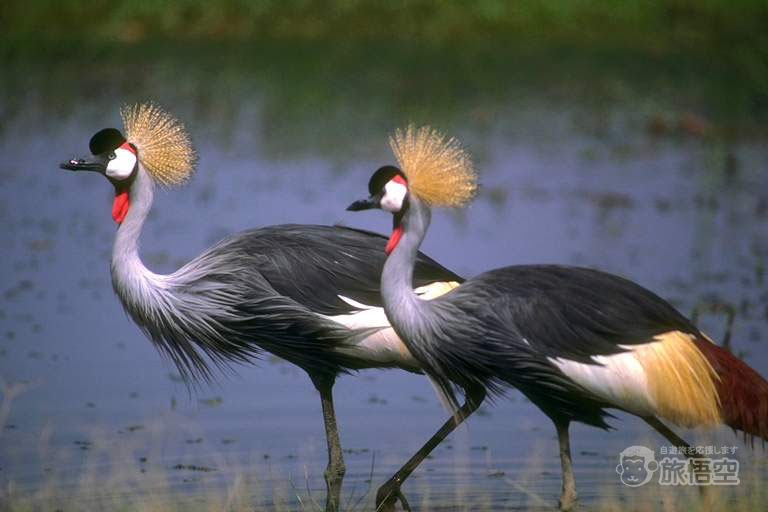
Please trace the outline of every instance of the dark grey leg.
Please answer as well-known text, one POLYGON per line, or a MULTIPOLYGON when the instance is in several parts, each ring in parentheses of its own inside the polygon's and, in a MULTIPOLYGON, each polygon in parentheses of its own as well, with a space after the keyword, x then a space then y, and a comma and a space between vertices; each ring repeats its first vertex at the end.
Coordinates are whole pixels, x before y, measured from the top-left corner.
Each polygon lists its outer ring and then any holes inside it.
POLYGON ((560 510, 565 511, 571 511, 576 505, 578 498, 573 470, 570 446, 569 431, 569 420, 553 420, 557 433, 558 438, 562 472, 562 491, 559 503, 560 510))
POLYGON ((339 511, 341 490, 344 476, 346 471, 335 415, 332 390, 335 382, 335 377, 328 377, 309 375, 320 395, 328 449, 328 464, 324 474, 327 490, 325 512, 335 512, 339 511))
POLYGON ((401 485, 431 451, 438 445, 456 428, 480 406, 486 396, 486 391, 482 386, 466 391, 466 399, 464 404, 454 415, 450 417, 434 435, 384 484, 378 490, 376 498, 376 512, 389 512, 394 510, 395 503, 399 498, 405 510, 411 510, 400 489, 401 485))
MULTIPOLYGON (((691 448, 690 444, 676 434, 656 417, 645 417, 642 419, 670 442, 674 446, 682 446, 687 448, 691 448)), ((706 486, 698 486, 700 496, 705 499, 707 498, 707 490, 706 486)), ((689 458, 690 457, 687 453, 685 457, 689 458)))
POLYGON ((645 417, 642 419, 670 442, 674 446, 682 446, 690 448, 690 445, 655 417, 645 417))

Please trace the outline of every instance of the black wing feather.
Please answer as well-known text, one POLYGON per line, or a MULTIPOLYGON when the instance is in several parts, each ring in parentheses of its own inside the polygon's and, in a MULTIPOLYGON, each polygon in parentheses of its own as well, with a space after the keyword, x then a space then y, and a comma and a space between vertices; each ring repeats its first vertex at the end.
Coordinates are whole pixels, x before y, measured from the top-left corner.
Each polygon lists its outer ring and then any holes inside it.
MULTIPOLYGON (((278 225, 245 232, 232 237, 219 246, 218 250, 238 250, 258 257, 253 259, 259 271, 278 293, 292 299, 317 313, 331 315, 349 313, 350 306, 339 298, 339 294, 370 306, 383 306, 380 291, 381 272, 386 258, 384 250, 388 238, 379 234, 362 230, 337 226, 303 225, 278 225)), ((439 281, 452 281, 463 282, 462 278, 420 252, 414 272, 414 286, 420 286, 439 281)))
MULTIPOLYGON (((334 375, 340 372, 365 367, 370 363, 339 354, 334 348, 360 334, 322 315, 348 314, 353 308, 340 298, 339 294, 368 305, 381 306, 380 277, 386 256, 384 250, 386 238, 377 234, 349 228, 306 225, 283 225, 248 231, 223 240, 193 260, 173 275, 172 307, 132 301, 130 297, 122 297, 124 306, 164 354, 171 358, 183 376, 208 380, 213 376, 209 363, 224 367, 233 362, 248 362, 266 351, 283 358, 314 374, 334 375)), ((414 280, 416 287, 437 281, 463 281, 459 277, 424 255, 420 255, 414 280)))
POLYGON ((525 339, 544 355, 551 357, 564 357, 578 362, 593 363, 590 357, 598 355, 609 355, 625 351, 620 346, 646 343, 656 335, 675 330, 699 335, 697 328, 665 300, 634 282, 615 275, 587 268, 551 265, 511 266, 486 273, 469 281, 467 291, 475 287, 504 290, 488 305, 501 315, 507 316, 509 321, 525 339))
POLYGON ((668 303, 651 292, 628 280, 592 269, 551 265, 504 267, 470 279, 450 293, 431 301, 429 328, 415 330, 408 347, 429 371, 443 382, 449 380, 462 386, 485 385, 494 393, 500 393, 505 385, 513 385, 550 416, 579 421, 605 428, 606 404, 586 393, 551 362, 549 358, 565 358, 583 363, 596 364, 590 356, 615 354, 626 350, 621 346, 648 343, 655 335, 674 330, 698 334, 697 329, 668 303))

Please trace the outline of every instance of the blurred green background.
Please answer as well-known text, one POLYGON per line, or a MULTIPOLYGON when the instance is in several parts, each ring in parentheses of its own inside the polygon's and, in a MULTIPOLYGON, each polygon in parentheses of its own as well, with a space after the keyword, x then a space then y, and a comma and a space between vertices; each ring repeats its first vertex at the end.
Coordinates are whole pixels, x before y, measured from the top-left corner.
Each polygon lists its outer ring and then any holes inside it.
POLYGON ((2 15, 4 38, 58 41, 63 40, 136 42, 156 39, 213 40, 295 39, 412 42, 436 44, 454 44, 468 42, 490 42, 500 37, 505 40, 531 44, 601 45, 639 47, 654 51, 716 49, 730 51, 746 50, 754 44, 765 47, 768 6, 761 0, 648 0, 610 1, 588 0, 476 0, 318 0, 181 0, 170 2, 159 0, 112 0, 78 1, 37 0, 3 2, 2 15))
MULTIPOLYGON (((653 88, 661 91, 656 97, 675 96, 728 131, 758 128, 768 116, 768 2, 757 0, 648 0, 644 1, 456 0, 375 1, 371 0, 224 0, 134 1, 10 0, 0 4, 0 56, 4 69, 0 87, 7 104, 0 108, 0 120, 11 115, 30 89, 80 86, 101 72, 101 82, 112 83, 126 77, 116 63, 131 64, 136 77, 149 74, 141 66, 160 62, 152 72, 170 68, 177 61, 212 70, 210 80, 245 72, 270 82, 273 92, 291 97, 280 109, 280 115, 291 118, 292 109, 311 103, 313 108, 330 113, 361 102, 383 104, 388 112, 405 102, 410 116, 421 108, 431 113, 453 110, 452 103, 481 95, 483 102, 508 92, 509 81, 551 85, 554 80, 568 87, 596 89, 596 93, 610 96, 616 87, 600 82, 603 74, 641 92, 653 88), (365 91, 366 98, 355 98, 356 91, 365 91)), ((372 117, 381 114, 363 107, 372 117)))

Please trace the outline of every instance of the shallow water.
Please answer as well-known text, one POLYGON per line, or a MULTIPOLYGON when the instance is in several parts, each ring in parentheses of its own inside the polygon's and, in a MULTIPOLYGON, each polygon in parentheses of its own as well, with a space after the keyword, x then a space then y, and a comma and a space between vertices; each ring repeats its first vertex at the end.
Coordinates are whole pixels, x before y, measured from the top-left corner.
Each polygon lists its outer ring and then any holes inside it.
MULTIPOLYGON (((592 266, 627 276, 664 296, 687 314, 700 307, 700 323, 718 341, 728 328, 726 315, 706 308, 713 303, 733 309, 732 349, 763 374, 768 374, 765 333, 768 326, 768 287, 765 272, 768 250, 768 138, 754 118, 714 94, 723 79, 663 63, 645 62, 653 71, 639 81, 636 67, 608 64, 602 59, 489 55, 486 65, 461 55, 389 54, 372 63, 354 51, 306 49, 247 51, 222 48, 200 54, 171 49, 153 53, 68 52, 33 65, 27 57, 11 60, 3 85, 0 138, 0 247, 0 374, 4 390, 0 421, 0 497, 49 499, 66 509, 112 508, 118 504, 220 505, 310 509, 324 500, 325 447, 319 400, 304 373, 270 358, 191 393, 124 314, 110 287, 109 258, 115 227, 110 217, 112 189, 101 177, 60 172, 57 162, 85 152, 93 131, 118 124, 121 103, 153 98, 186 122, 199 149, 199 171, 186 188, 159 193, 141 242, 145 261, 155 271, 168 273, 226 234, 256 226, 293 222, 352 225, 385 232, 391 221, 381 213, 351 214, 343 207, 365 194, 369 172, 392 159, 385 139, 390 130, 410 120, 431 123, 460 138, 475 156, 483 185, 479 198, 465 213, 436 212, 424 250, 464 276, 512 263, 552 262, 592 266)), ((404 488, 412 504, 438 509, 517 509, 555 504, 559 490, 559 463, 552 425, 516 392, 507 399, 486 406, 427 460, 404 488)), ((349 509, 370 507, 375 490, 446 417, 425 378, 396 371, 368 371, 339 379, 336 402, 348 469, 344 492, 349 509)), ((629 445, 667 446, 637 420, 620 415, 611 434, 576 425, 573 429, 576 476, 584 503, 656 499, 652 491, 623 487, 615 472, 619 452, 629 445)), ((725 430, 712 433, 685 433, 696 445, 735 446, 743 470, 761 484, 767 476, 762 450, 752 452, 725 430)))

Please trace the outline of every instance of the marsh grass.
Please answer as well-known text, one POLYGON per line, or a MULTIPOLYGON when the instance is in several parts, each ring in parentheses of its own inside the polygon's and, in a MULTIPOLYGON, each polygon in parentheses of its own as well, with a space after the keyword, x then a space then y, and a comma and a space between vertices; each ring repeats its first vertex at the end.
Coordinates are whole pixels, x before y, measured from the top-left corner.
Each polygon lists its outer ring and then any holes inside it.
MULTIPOLYGON (((99 425, 80 425, 72 443, 62 443, 60 434, 52 424, 41 429, 25 452, 41 462, 39 467, 27 460, 4 460, 0 483, 0 509, 11 512, 108 510, 132 512, 215 511, 239 512, 244 511, 322 511, 325 496, 321 473, 325 462, 301 455, 277 462, 263 454, 228 449, 229 444, 210 444, 202 450, 204 434, 199 425, 174 412, 115 430, 99 425)), ((403 488, 415 511, 443 511, 553 510, 557 503, 560 481, 559 460, 553 448, 554 438, 544 430, 526 450, 525 458, 497 460, 492 448, 472 445, 462 429, 437 449, 433 457, 424 462, 403 488)), ((655 480, 639 488, 624 487, 612 473, 618 459, 604 450, 604 455, 574 452, 582 506, 585 510, 616 511, 654 511, 723 510, 742 512, 768 509, 768 492, 764 485, 768 467, 764 449, 758 446, 750 452, 742 445, 739 449, 741 485, 734 487, 710 487, 703 498, 696 487, 663 487, 655 480)), ((375 490, 401 462, 399 455, 388 454, 382 466, 375 451, 347 450, 348 466, 352 469, 345 482, 342 511, 347 512, 374 510, 375 490)), ((33 386, 27 383, 9 383, 1 380, 0 421, 8 418, 15 401, 22 399, 33 386)), ((725 432, 706 433, 690 432, 693 446, 732 444, 734 438, 725 432)), ((635 439, 638 444, 657 447, 660 441, 648 434, 635 439)), ((0 443, 14 442, 5 424, 0 422, 0 443)), ((16 453, 3 448, 3 456, 16 453)))
MULTIPOLYGON (((293 472, 275 467, 258 454, 237 457, 217 449, 201 454, 175 448, 168 454, 168 435, 187 437, 198 435, 196 427, 176 419, 158 418, 146 423, 139 436, 126 433, 114 435, 94 427, 86 437, 88 442, 70 446, 51 446, 51 432, 41 434, 37 449, 44 465, 42 478, 6 479, 0 494, 1 509, 13 512, 46 510, 175 511, 319 511, 325 500, 319 470, 300 462, 301 471, 293 472)), ((492 450, 484 449, 482 455, 452 456, 445 452, 426 462, 407 483, 404 490, 415 510, 430 511, 553 510, 559 491, 559 463, 548 444, 549 436, 543 436, 531 448, 529 458, 516 461, 495 461, 492 450)), ((743 467, 749 468, 740 474, 741 484, 735 488, 710 488, 704 502, 695 488, 663 487, 654 481, 636 490, 625 487, 616 479, 606 479, 606 468, 616 466, 612 457, 591 462, 576 454, 577 478, 584 509, 610 511, 767 510, 768 494, 763 484, 766 472, 764 453, 758 448, 743 467)), ((375 454, 370 453, 369 471, 350 474, 345 483, 342 508, 346 512, 373 510, 375 490, 392 469, 377 467, 375 454)))

